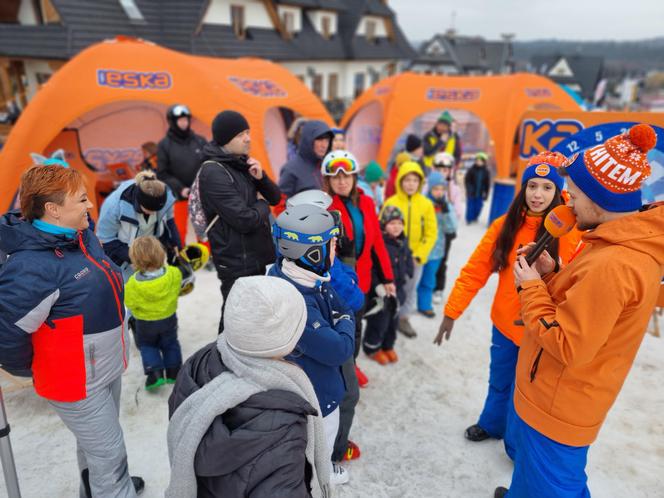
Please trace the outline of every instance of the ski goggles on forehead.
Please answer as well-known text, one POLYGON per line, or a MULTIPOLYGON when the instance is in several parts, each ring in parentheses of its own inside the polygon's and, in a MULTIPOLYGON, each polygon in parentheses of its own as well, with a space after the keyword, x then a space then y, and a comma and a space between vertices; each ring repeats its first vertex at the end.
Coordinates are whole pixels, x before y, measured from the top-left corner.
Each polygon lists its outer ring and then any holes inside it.
POLYGON ((178 118, 181 117, 187 117, 191 116, 191 113, 188 107, 184 105, 176 105, 173 109, 172 113, 174 117, 178 118))
POLYGON ((329 176, 335 176, 342 171, 347 174, 354 174, 358 173, 358 168, 355 162, 348 158, 339 158, 328 162, 324 166, 325 174, 329 176))
POLYGON ((306 244, 323 244, 335 237, 338 237, 340 233, 339 227, 336 226, 325 232, 317 234, 307 234, 293 230, 282 229, 275 223, 272 228, 274 237, 278 239, 283 239, 306 244))

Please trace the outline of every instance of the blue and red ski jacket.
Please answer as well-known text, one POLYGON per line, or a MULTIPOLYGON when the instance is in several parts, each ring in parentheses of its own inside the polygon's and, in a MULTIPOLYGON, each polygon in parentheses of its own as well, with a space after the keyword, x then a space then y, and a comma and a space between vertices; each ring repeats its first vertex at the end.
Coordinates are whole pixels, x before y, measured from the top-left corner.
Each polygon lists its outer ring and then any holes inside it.
POLYGON ((0 218, 0 249, 9 256, 0 270, 0 366, 11 373, 26 376, 32 375, 36 392, 43 397, 54 401, 72 402, 84 399, 94 390, 105 386, 117 378, 126 369, 128 341, 124 324, 124 291, 121 271, 105 254, 99 241, 91 230, 82 231, 73 239, 40 231, 16 212, 10 212, 0 218))

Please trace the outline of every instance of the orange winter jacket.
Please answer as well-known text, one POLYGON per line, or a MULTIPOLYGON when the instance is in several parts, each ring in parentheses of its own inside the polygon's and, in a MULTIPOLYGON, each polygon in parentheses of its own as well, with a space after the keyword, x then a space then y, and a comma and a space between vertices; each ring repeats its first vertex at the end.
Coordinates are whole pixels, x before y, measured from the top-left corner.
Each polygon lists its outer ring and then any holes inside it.
MULTIPOLYGON (((492 322, 501 333, 514 342, 517 346, 521 343, 524 327, 513 323, 521 319, 519 298, 514 285, 513 266, 516 259, 516 251, 519 247, 535 241, 537 232, 543 220, 543 216, 527 215, 523 224, 516 235, 513 247, 508 256, 508 265, 499 272, 499 282, 492 306, 491 315, 492 322)), ((505 220, 505 215, 496 219, 491 225, 459 275, 445 307, 444 314, 455 320, 460 317, 478 292, 486 283, 493 272, 492 255, 505 220)), ((559 240, 559 255, 564 263, 568 262, 577 246, 580 235, 578 231, 574 230, 559 240)))
POLYGON ((560 443, 573 446, 586 446, 593 442, 628 373, 641 343, 658 296, 664 268, 664 206, 604 223, 582 237, 587 246, 569 264, 558 273, 541 280, 526 281, 521 284, 520 300, 526 329, 518 359, 514 400, 516 411, 527 424, 546 436, 560 443))

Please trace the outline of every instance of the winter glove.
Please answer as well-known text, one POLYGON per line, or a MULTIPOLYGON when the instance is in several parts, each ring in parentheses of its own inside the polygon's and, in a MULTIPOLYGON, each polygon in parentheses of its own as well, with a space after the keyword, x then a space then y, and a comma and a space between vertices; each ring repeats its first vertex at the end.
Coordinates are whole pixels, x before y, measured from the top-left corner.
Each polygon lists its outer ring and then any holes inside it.
POLYGON ((347 314, 343 314, 339 312, 335 311, 333 311, 333 324, 336 326, 339 321, 342 320, 352 320, 351 316, 347 314))
POLYGON ((443 336, 447 340, 449 340, 454 326, 454 320, 448 316, 444 316, 444 318, 441 324, 437 335, 433 342, 440 346, 443 341, 443 336))

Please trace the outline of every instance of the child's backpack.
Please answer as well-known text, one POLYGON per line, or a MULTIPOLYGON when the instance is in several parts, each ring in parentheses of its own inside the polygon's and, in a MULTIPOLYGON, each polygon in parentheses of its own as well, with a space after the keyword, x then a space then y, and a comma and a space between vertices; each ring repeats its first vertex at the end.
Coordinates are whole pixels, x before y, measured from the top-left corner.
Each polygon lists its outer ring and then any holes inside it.
POLYGON ((219 219, 219 215, 216 215, 212 220, 208 222, 207 217, 203 209, 202 200, 200 193, 200 184, 199 179, 201 171, 206 164, 214 164, 225 170, 233 182, 232 176, 221 163, 214 161, 205 161, 201 166, 191 186, 188 204, 189 215, 197 237, 201 241, 207 241, 207 235, 209 231, 219 219))

